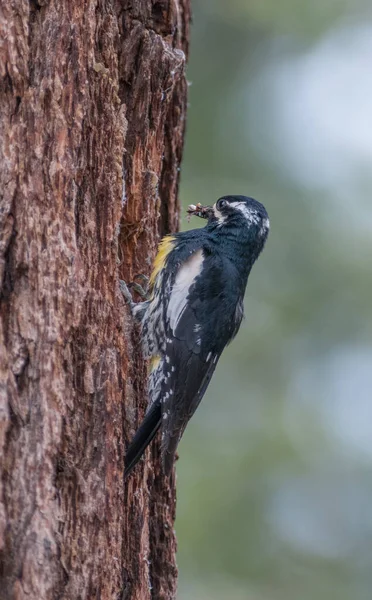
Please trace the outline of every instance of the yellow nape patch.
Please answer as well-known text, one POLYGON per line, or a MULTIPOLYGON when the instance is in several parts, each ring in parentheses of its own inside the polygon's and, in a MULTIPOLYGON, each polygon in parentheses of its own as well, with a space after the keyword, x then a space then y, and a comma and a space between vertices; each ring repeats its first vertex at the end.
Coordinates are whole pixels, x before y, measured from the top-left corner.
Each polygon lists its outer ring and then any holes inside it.
POLYGON ((149 371, 151 371, 155 370, 158 366, 161 360, 161 356, 159 355, 156 355, 152 356, 149 362, 149 371))
POLYGON ((149 284, 151 288, 154 284, 158 275, 165 265, 166 259, 169 254, 175 245, 175 237, 170 235, 164 237, 161 241, 159 245, 157 254, 154 261, 153 270, 151 275, 149 284))

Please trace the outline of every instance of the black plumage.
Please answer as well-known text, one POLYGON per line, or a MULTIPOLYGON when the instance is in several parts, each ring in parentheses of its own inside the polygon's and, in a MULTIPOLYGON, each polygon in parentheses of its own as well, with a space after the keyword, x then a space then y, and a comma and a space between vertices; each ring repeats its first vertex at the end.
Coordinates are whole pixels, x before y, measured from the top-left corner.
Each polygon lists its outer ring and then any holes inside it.
POLYGON ((239 329, 243 316, 243 299, 249 274, 265 243, 269 229, 268 215, 261 203, 244 196, 224 196, 212 207, 202 207, 196 214, 209 219, 204 228, 176 234, 164 240, 155 263, 150 300, 134 306, 133 311, 141 321, 145 355, 154 362, 149 379, 149 410, 127 450, 125 474, 129 474, 156 433, 161 427, 161 448, 163 468, 166 475, 171 471, 177 446, 187 424, 200 402, 207 388, 223 349, 234 337, 239 329))

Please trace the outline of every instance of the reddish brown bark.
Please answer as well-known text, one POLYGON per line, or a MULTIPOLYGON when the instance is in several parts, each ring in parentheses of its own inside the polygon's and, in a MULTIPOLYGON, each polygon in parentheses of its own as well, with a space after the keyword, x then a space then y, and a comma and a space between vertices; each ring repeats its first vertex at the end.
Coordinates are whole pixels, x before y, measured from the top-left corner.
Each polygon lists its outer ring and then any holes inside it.
POLYGON ((141 355, 138 334, 117 288, 119 277, 129 280, 137 273, 148 273, 159 236, 178 227, 177 191, 182 150, 186 104, 185 57, 187 53, 190 13, 189 0, 104 0, 93 2, 8 0, 0 7, 0 201, 0 272, 1 290, 0 349, 0 598, 5 599, 174 599, 176 582, 174 522, 175 488, 156 476, 159 467, 156 443, 126 487, 123 482, 124 449, 146 407, 146 370, 141 355))

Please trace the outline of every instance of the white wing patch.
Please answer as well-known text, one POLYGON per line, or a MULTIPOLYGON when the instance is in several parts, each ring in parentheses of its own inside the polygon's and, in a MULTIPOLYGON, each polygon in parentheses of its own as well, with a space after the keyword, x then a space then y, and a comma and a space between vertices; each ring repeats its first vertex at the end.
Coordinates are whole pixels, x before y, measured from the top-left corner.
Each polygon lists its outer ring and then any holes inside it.
POLYGON ((172 289, 167 312, 170 325, 174 333, 184 310, 186 306, 188 293, 191 286, 201 271, 204 258, 202 250, 198 250, 182 265, 178 272, 172 289))

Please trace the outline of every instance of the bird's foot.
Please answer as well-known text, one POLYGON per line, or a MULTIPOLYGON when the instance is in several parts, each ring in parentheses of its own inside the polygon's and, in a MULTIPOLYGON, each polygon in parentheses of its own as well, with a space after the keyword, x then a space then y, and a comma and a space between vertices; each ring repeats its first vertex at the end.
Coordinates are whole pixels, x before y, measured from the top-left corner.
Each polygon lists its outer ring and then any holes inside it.
POLYGON ((131 307, 134 305, 133 298, 128 286, 124 280, 119 280, 119 286, 122 294, 127 304, 131 307))
POLYGON ((134 281, 130 284, 129 284, 132 289, 144 300, 148 300, 149 298, 149 279, 146 275, 142 274, 139 274, 134 277, 134 281), (139 283, 138 280, 141 282, 143 283, 139 283))
MULTIPOLYGON (((136 321, 141 322, 142 319, 148 305, 149 293, 144 287, 139 284, 135 282, 128 284, 123 280, 119 280, 119 286, 125 301, 129 305, 132 315, 136 321), (131 290, 132 289, 136 292, 145 300, 137 303, 133 301, 131 290)), ((136 278, 140 277, 144 279, 147 285, 148 278, 141 275, 136 278)))

